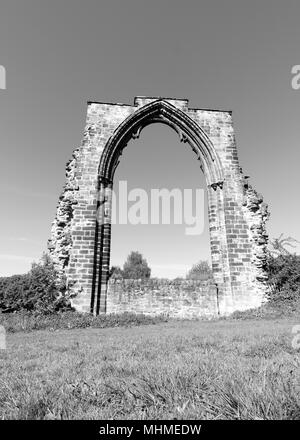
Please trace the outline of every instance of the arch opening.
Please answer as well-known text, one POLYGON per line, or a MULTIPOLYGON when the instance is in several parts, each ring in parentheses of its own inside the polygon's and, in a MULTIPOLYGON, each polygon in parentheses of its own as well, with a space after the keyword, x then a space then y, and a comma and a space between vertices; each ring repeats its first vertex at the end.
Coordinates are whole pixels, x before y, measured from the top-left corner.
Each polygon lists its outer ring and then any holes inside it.
MULTIPOLYGON (((99 251, 95 253, 95 280, 91 302, 91 311, 96 310, 96 314, 107 309, 107 291, 109 275, 111 238, 112 192, 114 176, 124 149, 132 138, 138 139, 143 129, 152 124, 161 123, 170 126, 179 136, 181 142, 188 143, 200 163, 199 172, 203 171, 208 191, 208 195, 210 234, 210 243, 214 243, 214 233, 211 233, 211 228, 216 229, 220 226, 217 207, 224 202, 215 194, 218 187, 223 188, 223 172, 220 159, 212 143, 206 134, 190 117, 168 102, 160 99, 144 106, 125 119, 117 128, 107 142, 102 153, 99 166, 99 172, 98 189, 101 201, 106 200, 108 204, 106 213, 104 205, 100 212, 100 225, 101 231, 100 236, 99 251)), ((223 282, 222 275, 218 273, 222 258, 227 256, 216 252, 211 254, 212 267, 215 281, 223 282)))
POLYGON ((206 260, 211 264, 211 258, 208 223, 207 190, 206 183, 203 172, 199 169, 199 162, 194 160, 194 156, 188 145, 182 145, 177 134, 166 124, 155 123, 144 127, 139 139, 132 139, 129 143, 115 172, 113 182, 113 192, 115 199, 112 203, 111 240, 111 251, 110 266, 122 266, 130 252, 136 250, 142 253, 147 260, 152 270, 151 276, 156 278, 181 279, 185 278, 192 266, 201 260, 206 260), (122 210, 124 206, 126 198, 127 211, 125 220, 122 210))

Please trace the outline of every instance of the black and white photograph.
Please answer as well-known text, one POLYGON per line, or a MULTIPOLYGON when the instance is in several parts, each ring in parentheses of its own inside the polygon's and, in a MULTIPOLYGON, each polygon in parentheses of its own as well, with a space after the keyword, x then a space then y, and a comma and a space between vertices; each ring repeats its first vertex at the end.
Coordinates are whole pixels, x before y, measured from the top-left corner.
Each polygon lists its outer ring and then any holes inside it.
POLYGON ((300 420, 300 170, 300 4, 299 0, 0 0, 0 356, 0 431, 39 439, 48 432, 51 437, 126 438, 175 435, 210 438, 214 435, 258 435, 265 425, 274 436, 288 422, 300 420))

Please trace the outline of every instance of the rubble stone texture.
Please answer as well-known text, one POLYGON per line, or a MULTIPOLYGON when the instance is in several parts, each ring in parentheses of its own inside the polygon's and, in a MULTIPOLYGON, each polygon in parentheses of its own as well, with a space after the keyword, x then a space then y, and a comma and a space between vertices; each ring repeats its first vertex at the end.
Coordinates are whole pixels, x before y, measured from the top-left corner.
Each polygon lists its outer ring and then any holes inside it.
MULTIPOLYGON (((73 306, 79 311, 97 313, 123 312, 122 305, 109 297, 108 285, 111 227, 111 195, 114 173, 123 150, 131 139, 136 139, 145 126, 157 122, 168 124, 177 132, 181 141, 188 144, 196 154, 195 159, 199 161, 199 171, 204 173, 207 185, 211 251, 214 280, 218 288, 218 308, 221 315, 260 306, 265 299, 266 289, 266 254, 267 236, 265 226, 269 214, 261 196, 250 186, 239 165, 231 111, 189 109, 187 99, 136 97, 133 105, 88 102, 86 123, 82 144, 74 152, 71 160, 66 166, 66 182, 58 204, 57 211, 48 245, 50 254, 61 277, 66 277, 67 291, 73 306)), ((198 316, 202 314, 200 300, 193 305, 199 309, 198 316)), ((137 303, 132 301, 132 312, 136 311, 137 303)), ((208 288, 206 295, 215 295, 208 288)))
POLYGON ((154 316, 162 314, 177 318, 181 318, 185 319, 203 317, 210 318, 218 315, 219 310, 218 297, 218 292, 214 283, 209 281, 191 280, 176 280, 154 279, 135 280, 126 279, 122 280, 114 279, 110 279, 108 284, 107 305, 107 309, 112 313, 119 313, 120 311, 141 313, 154 316))

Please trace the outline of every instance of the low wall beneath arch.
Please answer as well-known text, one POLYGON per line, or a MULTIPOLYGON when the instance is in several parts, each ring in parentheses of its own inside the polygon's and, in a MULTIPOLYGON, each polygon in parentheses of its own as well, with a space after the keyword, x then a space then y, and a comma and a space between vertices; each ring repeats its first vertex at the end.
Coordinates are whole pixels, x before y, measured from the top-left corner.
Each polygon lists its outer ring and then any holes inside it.
POLYGON ((138 280, 121 280, 111 279, 108 284, 107 305, 107 313, 121 313, 126 312, 141 313, 149 315, 154 315, 165 314, 171 317, 180 318, 188 318, 205 317, 210 318, 218 315, 218 300, 217 289, 214 283, 209 281, 189 280, 172 280, 160 279, 138 280))

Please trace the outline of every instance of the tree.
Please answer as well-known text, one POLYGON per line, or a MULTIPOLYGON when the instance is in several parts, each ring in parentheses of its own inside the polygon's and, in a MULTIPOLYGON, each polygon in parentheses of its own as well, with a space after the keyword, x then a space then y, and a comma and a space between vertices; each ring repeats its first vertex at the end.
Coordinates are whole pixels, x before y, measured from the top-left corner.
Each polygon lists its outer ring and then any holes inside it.
POLYGON ((292 253, 285 247, 288 246, 294 248, 296 247, 295 243, 299 243, 299 241, 289 236, 289 237, 284 238, 283 233, 277 238, 274 238, 274 239, 270 241, 270 248, 269 250, 272 256, 289 255, 292 253))
POLYGON ((300 300, 300 256, 295 254, 283 254, 275 257, 271 255, 268 260, 268 282, 270 287, 269 298, 272 301, 281 301, 300 300))
POLYGON ((52 261, 48 254, 44 253, 39 263, 33 263, 29 275, 29 283, 28 290, 25 295, 26 305, 26 309, 31 310, 36 310, 42 313, 52 313, 61 309, 67 308, 67 302, 64 296, 64 287, 62 282, 58 287, 58 277, 52 261))
POLYGON ((25 297, 28 292, 30 281, 29 274, 14 275, 0 278, 0 310, 5 312, 9 312, 17 310, 24 308, 25 297))
POLYGON ((122 269, 118 266, 112 266, 110 269, 109 274, 109 278, 116 279, 122 279, 123 277, 123 273, 122 269))
POLYGON ((212 270, 210 266, 206 260, 200 260, 199 262, 192 266, 192 267, 189 271, 186 276, 187 279, 200 280, 205 280, 212 279, 212 270))
POLYGON ((124 263, 123 270, 123 277, 126 279, 146 279, 150 278, 151 270, 147 262, 143 257, 142 254, 137 251, 132 251, 127 258, 126 262, 124 263))
POLYGON ((53 263, 48 255, 44 254, 40 262, 32 264, 32 268, 27 274, 21 275, 16 275, 0 279, 0 310, 8 312, 22 310, 35 311, 46 314, 70 308, 69 302, 65 296, 65 286, 63 282, 58 282, 57 272, 54 267, 53 263))
POLYGON ((268 255, 267 266, 269 290, 269 297, 270 301, 278 301, 282 302, 299 301, 300 297, 300 256, 295 254, 286 249, 286 246, 295 247, 295 243, 299 243, 299 241, 291 237, 284 238, 283 233, 277 238, 271 240, 268 255))

